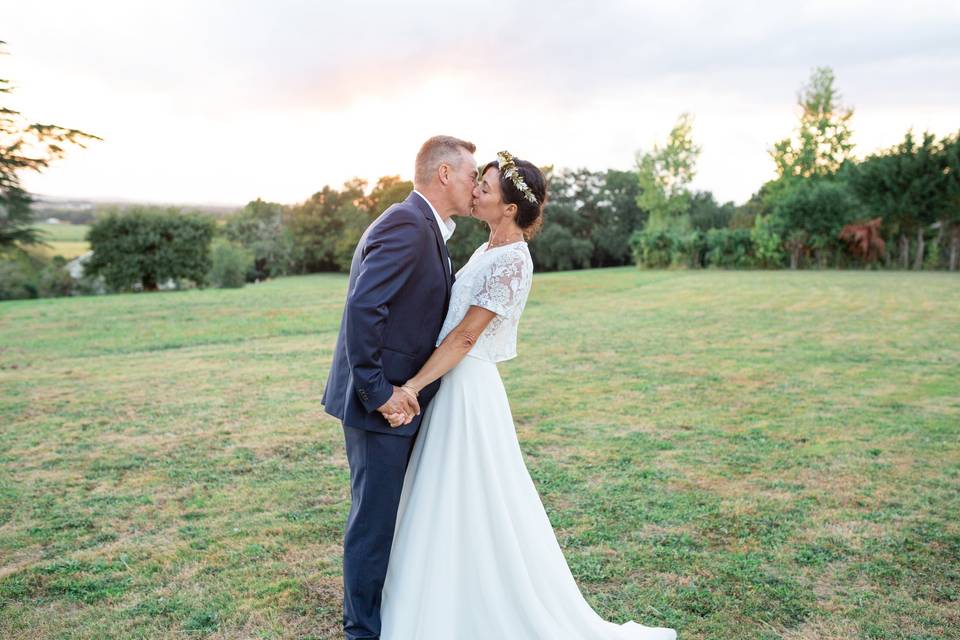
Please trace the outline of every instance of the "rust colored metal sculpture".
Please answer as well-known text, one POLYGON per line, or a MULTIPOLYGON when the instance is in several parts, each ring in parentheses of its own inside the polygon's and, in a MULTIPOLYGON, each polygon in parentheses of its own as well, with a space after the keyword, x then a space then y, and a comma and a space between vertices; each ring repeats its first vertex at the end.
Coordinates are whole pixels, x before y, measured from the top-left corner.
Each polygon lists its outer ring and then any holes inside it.
POLYGON ((874 262, 884 255, 885 249, 885 243, 880 234, 881 218, 877 218, 867 221, 845 225, 839 235, 839 239, 845 242, 853 255, 864 260, 868 264, 874 262))

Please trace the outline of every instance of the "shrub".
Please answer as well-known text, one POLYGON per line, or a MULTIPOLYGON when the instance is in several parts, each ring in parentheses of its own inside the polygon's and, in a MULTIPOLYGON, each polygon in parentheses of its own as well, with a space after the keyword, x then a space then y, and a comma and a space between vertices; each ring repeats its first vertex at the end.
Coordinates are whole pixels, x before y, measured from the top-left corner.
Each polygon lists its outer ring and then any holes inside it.
POLYGON ((37 273, 28 260, 8 257, 0 261, 0 300, 28 299, 37 297, 37 273))
POLYGON ((742 268, 750 266, 752 254, 751 229, 711 229, 706 233, 707 255, 707 262, 709 266, 727 268, 742 268))
POLYGON ((684 233, 673 233, 670 238, 671 248, 671 265, 680 267, 697 268, 704 266, 704 259, 707 247, 705 234, 697 230, 684 233))
POLYGON ((667 230, 642 230, 634 233, 631 238, 631 245, 637 266, 648 268, 663 268, 671 265, 672 251, 672 236, 667 230))
POLYGON ((61 256, 55 256, 51 263, 47 265, 39 272, 37 284, 37 290, 39 297, 58 297, 71 295, 75 292, 76 282, 65 268, 66 262, 61 256))
POLYGON ((783 266, 785 254, 782 248, 783 243, 782 236, 782 231, 776 219, 771 215, 757 215, 754 219, 754 223, 750 233, 756 266, 766 268, 774 268, 783 266))
POLYGON ((224 239, 217 239, 211 248, 212 264, 207 280, 212 286, 224 288, 238 288, 244 286, 248 270, 252 267, 254 260, 253 252, 224 239))

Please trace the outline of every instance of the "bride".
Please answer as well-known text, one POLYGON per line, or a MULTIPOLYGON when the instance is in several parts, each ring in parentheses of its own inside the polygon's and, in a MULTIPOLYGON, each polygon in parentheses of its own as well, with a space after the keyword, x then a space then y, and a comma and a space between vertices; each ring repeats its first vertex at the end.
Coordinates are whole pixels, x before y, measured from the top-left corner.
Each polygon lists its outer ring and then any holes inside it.
MULTIPOLYGON (((490 241, 480 246, 456 276, 448 312, 433 355, 401 389, 412 395, 442 376, 442 385, 427 409, 406 471, 382 600, 382 639, 387 640, 477 640, 508 639, 605 640, 655 640, 676 638, 673 629, 647 627, 631 622, 619 625, 601 620, 581 595, 563 555, 522 456, 505 390, 495 363, 515 357, 517 328, 531 286, 533 265, 525 240, 539 227, 546 190, 544 177, 536 166, 502 151, 496 160, 486 165, 474 193, 474 215, 490 225, 490 241)), ((393 427, 411 420, 400 412, 388 417, 393 427)))

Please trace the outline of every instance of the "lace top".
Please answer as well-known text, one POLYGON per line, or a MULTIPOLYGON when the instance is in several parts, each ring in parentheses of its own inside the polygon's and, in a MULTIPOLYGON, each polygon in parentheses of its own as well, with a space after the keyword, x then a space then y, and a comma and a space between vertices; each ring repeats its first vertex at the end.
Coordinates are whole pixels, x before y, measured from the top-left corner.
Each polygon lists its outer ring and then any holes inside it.
POLYGON ((451 295, 448 312, 438 338, 437 345, 463 320, 470 306, 480 306, 497 314, 479 337, 468 355, 492 362, 499 362, 516 357, 517 327, 532 284, 533 266, 527 244, 521 241, 486 250, 487 242, 480 246, 465 265, 457 272, 451 295))

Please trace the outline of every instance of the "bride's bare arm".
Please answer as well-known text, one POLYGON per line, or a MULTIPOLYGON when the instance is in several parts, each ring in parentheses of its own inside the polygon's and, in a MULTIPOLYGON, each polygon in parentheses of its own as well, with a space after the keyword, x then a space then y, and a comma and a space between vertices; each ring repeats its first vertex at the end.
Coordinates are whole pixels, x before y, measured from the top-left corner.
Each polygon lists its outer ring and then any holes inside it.
POLYGON ((434 351, 418 373, 408 380, 404 386, 410 387, 418 393, 426 386, 438 379, 453 368, 467 355, 488 325, 496 315, 493 311, 477 306, 470 306, 462 321, 449 333, 434 351))

